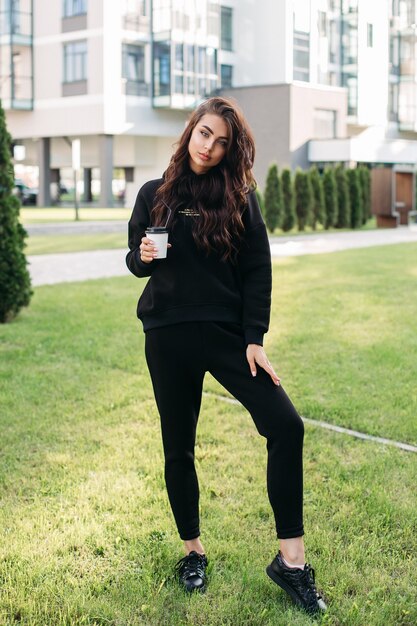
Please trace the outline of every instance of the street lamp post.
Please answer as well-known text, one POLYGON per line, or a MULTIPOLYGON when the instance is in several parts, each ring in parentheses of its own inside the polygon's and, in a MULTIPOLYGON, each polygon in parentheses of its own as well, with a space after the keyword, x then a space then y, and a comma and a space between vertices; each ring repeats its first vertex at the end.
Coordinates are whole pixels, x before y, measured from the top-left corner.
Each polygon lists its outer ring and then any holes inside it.
POLYGON ((78 221, 79 219, 79 208, 77 188, 77 173, 81 166, 80 163, 80 139, 75 139, 71 142, 72 152, 72 163, 74 182, 74 200, 75 216, 75 220, 78 221))

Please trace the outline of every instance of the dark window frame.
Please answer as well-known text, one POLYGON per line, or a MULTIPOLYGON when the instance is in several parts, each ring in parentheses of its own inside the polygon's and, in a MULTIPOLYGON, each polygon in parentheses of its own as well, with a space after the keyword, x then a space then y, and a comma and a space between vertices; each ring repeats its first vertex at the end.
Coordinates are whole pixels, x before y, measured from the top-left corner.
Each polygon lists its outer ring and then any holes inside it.
POLYGON ((145 45, 128 44, 124 43, 122 45, 122 77, 130 82, 141 83, 145 83, 145 45), (136 70, 136 77, 129 76, 130 63, 129 59, 133 57, 136 70))
POLYGON ((64 18, 87 14, 87 0, 63 0, 63 16, 64 18), (78 10, 76 7, 79 3, 80 7, 78 10))
POLYGON ((68 42, 64 44, 64 64, 63 81, 65 84, 83 81, 87 80, 87 60, 88 50, 87 39, 79 40, 68 42), (76 68, 76 61, 79 56, 82 56, 81 67, 82 71, 80 76, 77 75, 76 68), (84 49, 80 51, 74 50, 75 46, 80 46, 80 44, 84 44, 84 49), (71 58, 71 70, 69 73, 69 58, 71 58))
POLYGON ((293 33, 293 79, 305 82, 309 82, 310 78, 310 34, 302 31, 294 30, 293 33), (295 60, 300 61, 300 55, 306 55, 307 63, 298 64, 295 60))
POLYGON ((234 66, 229 64, 221 64, 220 70, 221 72, 221 87, 224 88, 231 88, 233 85, 233 72, 234 66))
POLYGON ((374 47, 373 42, 374 44, 374 31, 373 24, 371 23, 367 23, 367 46, 368 48, 372 48, 374 47))
POLYGON ((221 12, 220 29, 221 33, 220 42, 220 49, 227 51, 233 51, 233 8, 229 7, 221 6, 221 12))

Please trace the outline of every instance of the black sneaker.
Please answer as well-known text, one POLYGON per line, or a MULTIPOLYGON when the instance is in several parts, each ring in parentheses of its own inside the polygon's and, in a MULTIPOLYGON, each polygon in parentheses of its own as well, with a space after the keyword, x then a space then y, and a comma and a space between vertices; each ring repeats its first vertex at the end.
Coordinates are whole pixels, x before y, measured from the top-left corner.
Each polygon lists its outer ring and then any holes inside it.
POLYGON ((192 550, 189 554, 178 561, 175 566, 179 580, 187 592, 199 591, 201 592, 205 591, 205 571, 208 564, 207 557, 192 550))
POLYGON ((321 611, 325 611, 327 607, 322 597, 318 592, 315 586, 315 574, 313 569, 310 565, 305 564, 304 569, 296 568, 290 568, 283 563, 281 551, 277 555, 266 569, 268 576, 285 591, 287 592, 297 605, 303 608, 310 614, 317 613, 321 611))

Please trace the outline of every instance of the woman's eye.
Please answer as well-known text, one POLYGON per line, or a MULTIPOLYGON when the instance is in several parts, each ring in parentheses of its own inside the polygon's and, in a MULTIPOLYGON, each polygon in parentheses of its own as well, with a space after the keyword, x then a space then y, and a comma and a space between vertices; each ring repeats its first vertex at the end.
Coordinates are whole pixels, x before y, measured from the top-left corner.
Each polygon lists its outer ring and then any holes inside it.
POLYGON ((204 131, 200 131, 201 133, 204 137, 208 137, 208 133, 204 131))

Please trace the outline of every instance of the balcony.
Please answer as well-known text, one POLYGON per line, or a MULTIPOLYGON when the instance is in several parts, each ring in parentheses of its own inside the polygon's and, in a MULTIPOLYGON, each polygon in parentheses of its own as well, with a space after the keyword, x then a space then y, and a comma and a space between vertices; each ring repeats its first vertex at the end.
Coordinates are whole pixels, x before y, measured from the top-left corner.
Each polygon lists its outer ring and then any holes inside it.
POLYGON ((14 44, 32 46, 32 40, 33 26, 32 19, 32 0, 21 3, 22 10, 15 10, 13 3, 2 5, 7 7, 0 11, 0 45, 9 45, 13 42, 14 44))
POLYGON ((0 98, 5 109, 26 110, 33 110, 33 49, 32 26, 32 0, 22 0, 19 5, 22 10, 16 10, 14 3, 3 3, 3 9, 0 13, 0 98))
POLYGON ((140 15, 136 13, 130 13, 123 16, 122 21, 122 25, 123 29, 136 32, 136 33, 149 34, 150 30, 150 22, 148 16, 140 15))
POLYGON ((150 85, 142 81, 139 81, 127 79, 122 79, 123 89, 123 93, 127 96, 131 96, 150 97, 150 85))

